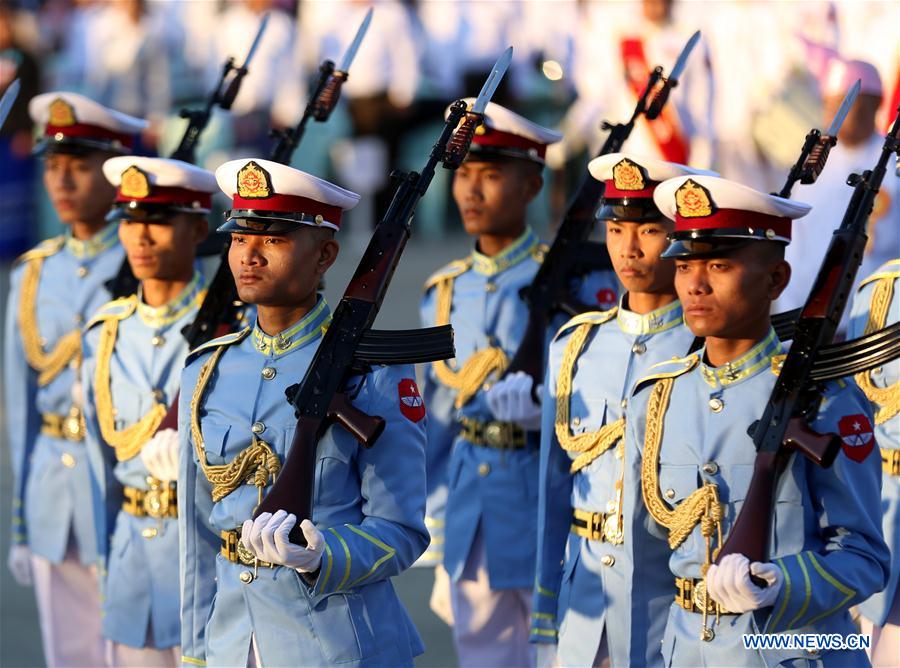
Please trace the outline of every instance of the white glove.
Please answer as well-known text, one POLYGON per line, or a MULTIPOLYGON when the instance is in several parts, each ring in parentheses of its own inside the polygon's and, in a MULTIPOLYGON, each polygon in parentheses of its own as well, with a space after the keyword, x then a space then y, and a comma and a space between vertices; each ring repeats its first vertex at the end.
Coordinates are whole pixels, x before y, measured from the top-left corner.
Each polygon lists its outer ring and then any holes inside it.
POLYGON ((178 477, 179 461, 178 451, 179 445, 178 432, 173 429, 162 429, 141 448, 141 458, 151 476, 165 482, 176 481, 178 477))
POLYGON ((10 549, 8 557, 8 567, 15 580, 22 587, 31 586, 32 582, 31 559, 31 553, 29 548, 25 545, 13 545, 10 549))
POLYGON ((706 580, 707 593, 717 602, 730 612, 744 613, 774 605, 783 585, 783 574, 776 565, 769 563, 755 562, 751 564, 745 555, 738 554, 730 554, 723 557, 718 565, 711 565, 707 573, 706 580), (750 579, 750 573, 763 579, 768 583, 768 587, 758 588, 750 579))
MULTIPOLYGON (((538 430, 541 424, 541 405, 533 401, 531 392, 534 381, 531 376, 521 371, 510 375, 492 386, 485 396, 490 409, 497 420, 507 422, 516 422, 524 429, 529 431, 538 430)), ((535 394, 540 398, 543 385, 539 385, 535 394)))
POLYGON ((451 628, 454 624, 454 620, 451 602, 450 588, 451 584, 447 573, 445 569, 442 565, 437 565, 434 570, 435 580, 429 603, 430 610, 451 628))
POLYGON ((275 514, 263 513, 254 520, 246 520, 242 527, 241 540, 245 547, 260 560, 293 568, 302 573, 313 573, 320 567, 325 544, 324 536, 309 519, 304 519, 300 526, 307 543, 306 548, 290 543, 289 534, 297 520, 296 516, 279 509, 275 514))
POLYGON ((558 668, 559 666, 557 655, 557 644, 553 643, 538 643, 536 651, 536 668, 558 668))

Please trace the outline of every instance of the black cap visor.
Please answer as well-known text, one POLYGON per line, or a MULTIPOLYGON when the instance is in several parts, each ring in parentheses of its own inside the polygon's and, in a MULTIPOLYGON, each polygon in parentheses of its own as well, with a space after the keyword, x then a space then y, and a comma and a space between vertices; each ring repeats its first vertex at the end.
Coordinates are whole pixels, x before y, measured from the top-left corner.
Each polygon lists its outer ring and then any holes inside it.
MULTIPOLYGON (((229 232, 245 234, 276 235, 285 235, 307 226, 320 227, 322 222, 316 223, 317 216, 301 213, 279 212, 250 209, 237 209, 225 211, 226 222, 217 229, 218 232, 229 232)), ((329 226, 325 229, 335 229, 329 226)))
POLYGON ((107 152, 122 155, 126 155, 131 153, 130 149, 117 140, 92 139, 80 137, 73 137, 59 134, 52 136, 46 136, 37 142, 31 153, 36 156, 42 156, 56 153, 78 155, 82 155, 94 152, 107 152))
POLYGON ((180 213, 204 215, 210 211, 206 209, 198 209, 174 206, 167 204, 131 201, 116 203, 106 216, 107 222, 125 221, 130 222, 143 222, 157 224, 169 224, 172 217, 180 213))
POLYGON ((669 235, 670 245, 659 257, 673 259, 696 259, 723 256, 754 243, 778 243, 786 245, 786 242, 779 240, 771 240, 763 236, 747 236, 745 230, 743 235, 727 234, 727 232, 737 232, 737 230, 722 230, 714 233, 684 232, 673 233, 669 235))
POLYGON ((472 144, 465 158, 464 162, 486 162, 510 160, 523 160, 544 166, 545 162, 543 158, 541 158, 536 149, 523 149, 507 147, 488 146, 475 144, 472 144))
POLYGON ((645 222, 657 221, 663 217, 661 213, 655 205, 652 198, 624 198, 622 199, 601 199, 602 205, 596 215, 596 219, 600 221, 645 222))

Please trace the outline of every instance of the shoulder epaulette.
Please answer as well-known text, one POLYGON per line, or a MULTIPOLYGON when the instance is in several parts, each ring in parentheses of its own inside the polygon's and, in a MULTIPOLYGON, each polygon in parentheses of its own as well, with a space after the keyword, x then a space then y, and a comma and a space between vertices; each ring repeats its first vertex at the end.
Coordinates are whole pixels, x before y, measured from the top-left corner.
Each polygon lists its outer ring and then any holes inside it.
POLYGON ((249 326, 236 332, 230 333, 207 342, 201 345, 195 349, 189 352, 186 361, 186 365, 192 361, 203 352, 223 346, 232 345, 241 341, 250 333, 251 329, 249 326))
POLYGON ((426 292, 433 287, 444 280, 456 278, 467 271, 472 267, 472 261, 469 257, 465 259, 455 260, 446 265, 429 277, 426 281, 423 288, 423 292, 426 292))
POLYGON ((596 326, 602 325, 615 317, 619 308, 615 306, 607 310, 585 312, 574 317, 564 324, 557 332, 554 338, 554 341, 558 339, 575 328, 583 324, 590 324, 596 326))
POLYGON ((131 295, 110 301, 103 305, 98 310, 88 322, 85 328, 85 332, 100 323, 110 320, 122 320, 130 316, 136 310, 137 304, 137 295, 131 295))
POLYGON ((859 289, 868 284, 885 278, 900 278, 900 259, 895 259, 889 261, 884 264, 874 273, 861 281, 859 285, 859 289))
POLYGON ((682 358, 675 357, 670 360, 663 361, 651 366, 651 370, 656 369, 639 380, 634 386, 633 393, 636 393, 648 385, 658 380, 669 378, 675 378, 688 372, 695 368, 699 362, 700 356, 695 353, 682 358))
POLYGON ((45 258, 53 255, 60 251, 63 247, 65 242, 65 238, 62 234, 43 241, 33 248, 27 251, 15 259, 15 264, 19 264, 25 262, 38 258, 45 258))

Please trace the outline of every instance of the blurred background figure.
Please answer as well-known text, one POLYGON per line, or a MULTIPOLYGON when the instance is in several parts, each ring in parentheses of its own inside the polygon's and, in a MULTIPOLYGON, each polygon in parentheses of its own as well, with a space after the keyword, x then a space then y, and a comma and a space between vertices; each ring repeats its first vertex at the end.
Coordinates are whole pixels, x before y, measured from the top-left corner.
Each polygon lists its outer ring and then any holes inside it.
MULTIPOLYGON (((787 248, 786 257, 792 267, 791 281, 777 303, 777 310, 781 311, 802 306, 808 296, 831 238, 831 232, 838 226, 852 194, 852 188, 845 183, 849 174, 862 172, 873 167, 879 158, 885 139, 876 121, 884 93, 881 77, 873 64, 860 60, 847 60, 835 55, 828 63, 822 83, 822 118, 816 126, 824 129, 830 124, 846 93, 856 80, 862 81, 860 93, 839 131, 837 145, 832 149, 826 167, 813 186, 796 186, 793 196, 812 205, 813 209, 794 230, 794 242, 787 248)), ((868 241, 863 262, 858 273, 858 280, 865 278, 888 260, 896 258, 900 249, 900 181, 890 163, 868 223, 868 241)))
MULTIPOLYGON (((214 71, 207 88, 212 88, 219 75, 221 64, 231 55, 238 64, 242 64, 254 38, 263 15, 268 12, 270 16, 267 27, 251 65, 252 73, 245 78, 231 111, 231 121, 233 128, 233 147, 229 155, 268 154, 272 143, 267 132, 273 127, 279 128, 296 124, 305 105, 305 85, 300 59, 295 21, 276 0, 237 0, 226 4, 215 25, 216 47, 214 71)), ((226 156, 220 156, 219 163, 223 162, 226 156)))
POLYGON ((31 153, 32 145, 32 122, 28 113, 28 101, 40 91, 40 73, 38 63, 22 37, 21 14, 13 10, 9 3, 3 2, 0 6, 0 95, 6 92, 8 87, 15 79, 19 80, 21 88, 14 104, 0 131, 0 224, 0 259, 10 259, 25 251, 33 242, 35 186, 35 160, 31 153))
MULTIPOLYGON (((643 0, 639 3, 585 3, 582 7, 575 50, 573 80, 578 95, 562 126, 567 136, 563 146, 567 157, 571 157, 585 147, 594 155, 607 134, 599 130, 602 121, 625 122, 630 118, 637 100, 644 88, 650 71, 659 64, 668 72, 698 24, 682 19, 673 0, 643 0)), ((711 64, 705 41, 701 39, 662 115, 653 121, 639 120, 628 142, 628 150, 643 155, 702 168, 709 167, 714 162, 713 91, 711 64)))
POLYGON ((393 189, 387 178, 391 167, 397 165, 400 142, 412 122, 412 107, 419 81, 419 52, 414 43, 414 28, 407 6, 393 0, 372 3, 367 0, 352 0, 348 2, 301 2, 299 9, 301 33, 309 39, 304 40, 304 62, 311 72, 325 57, 333 60, 338 68, 345 51, 352 41, 369 7, 374 5, 372 24, 354 59, 351 73, 342 90, 350 116, 352 140, 336 145, 330 154, 341 183, 362 195, 363 207, 350 219, 361 222, 362 215, 369 219, 367 227, 373 225, 389 204, 393 189))

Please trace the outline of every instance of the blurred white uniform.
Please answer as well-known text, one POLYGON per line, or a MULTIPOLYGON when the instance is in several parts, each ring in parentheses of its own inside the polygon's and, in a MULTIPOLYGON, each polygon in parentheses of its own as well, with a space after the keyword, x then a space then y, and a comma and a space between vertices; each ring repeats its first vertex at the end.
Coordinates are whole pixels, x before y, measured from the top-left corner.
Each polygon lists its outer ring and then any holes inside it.
MULTIPOLYGON (((415 96, 419 75, 419 55, 413 37, 413 26, 407 9, 395 0, 375 2, 371 25, 353 61, 350 75, 342 90, 342 95, 359 98, 372 97, 386 92, 391 102, 400 107, 409 105, 415 96)), ((330 58, 338 65, 369 8, 369 3, 349 2, 334 3, 318 2, 302 2, 299 11, 299 20, 303 63, 310 69, 317 67, 323 59, 330 58)))
MULTIPOLYGON (((275 125, 291 126, 296 124, 305 105, 303 74, 299 59, 294 21, 290 16, 281 11, 273 9, 269 13, 269 20, 251 65, 252 73, 244 79, 232 108, 233 114, 240 116, 255 112, 271 110, 271 119, 275 125)), ((230 2, 219 18, 217 31, 218 43, 217 63, 222 63, 228 56, 234 56, 237 65, 242 65, 260 24, 261 15, 252 11, 242 2, 230 2)))
MULTIPOLYGON (((786 248, 786 258, 793 269, 788 287, 776 303, 776 310, 781 311, 802 306, 808 296, 834 231, 839 225, 854 190, 845 184, 849 173, 860 173, 875 166, 884 143, 884 136, 876 133, 865 143, 856 147, 848 147, 839 142, 832 150, 825 168, 815 184, 810 186, 796 185, 792 194, 793 198, 812 205, 812 210, 801 223, 794 226, 792 244, 786 248)), ((867 230, 869 238, 863 263, 857 274, 857 282, 873 273, 879 266, 896 257, 900 248, 900 179, 895 175, 894 160, 890 160, 867 230)))
MULTIPOLYGON (((615 6, 604 3, 586 5, 578 24, 573 76, 578 98, 566 118, 566 134, 586 141, 592 153, 606 136, 598 129, 603 119, 615 123, 627 121, 633 112, 637 98, 634 90, 643 88, 651 69, 660 64, 668 73, 696 26, 681 22, 676 13, 671 23, 660 26, 644 20, 640 5, 615 6)), ((653 132, 645 119, 637 123, 628 141, 627 151, 702 168, 709 166, 713 161, 712 76, 706 47, 702 39, 693 53, 677 87, 673 90, 664 113, 666 117, 653 122, 657 128, 653 132)))

